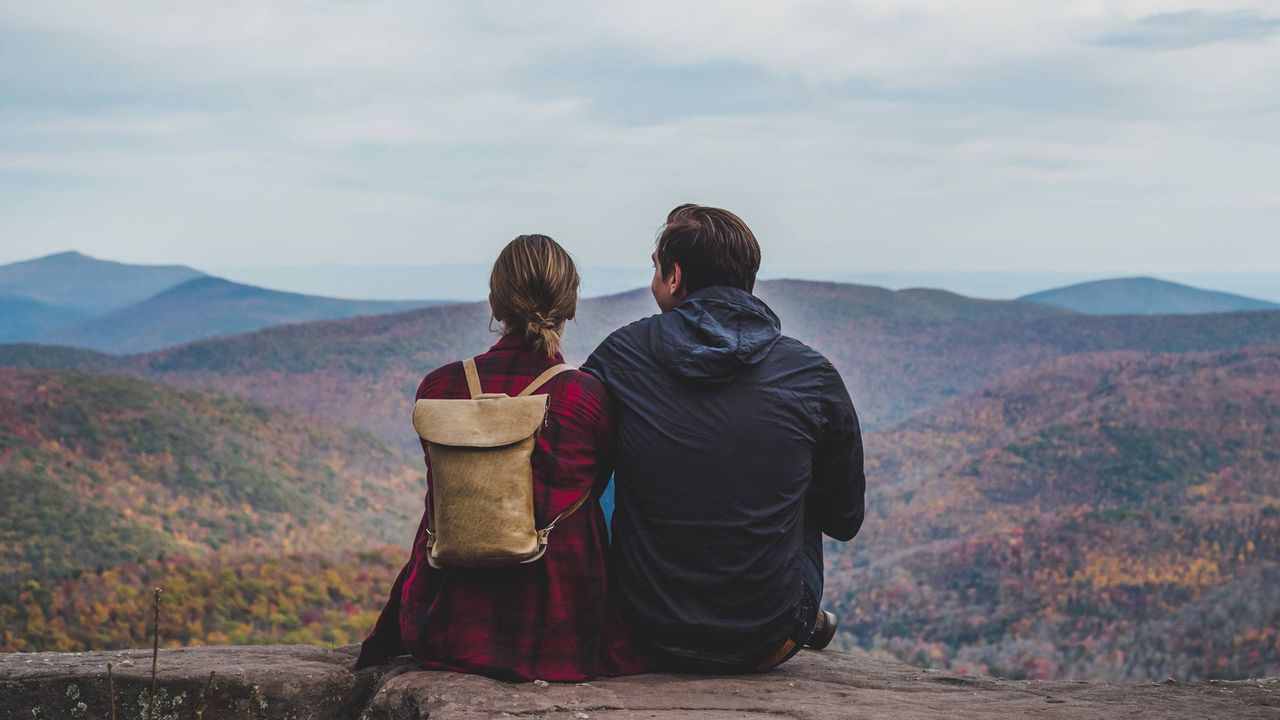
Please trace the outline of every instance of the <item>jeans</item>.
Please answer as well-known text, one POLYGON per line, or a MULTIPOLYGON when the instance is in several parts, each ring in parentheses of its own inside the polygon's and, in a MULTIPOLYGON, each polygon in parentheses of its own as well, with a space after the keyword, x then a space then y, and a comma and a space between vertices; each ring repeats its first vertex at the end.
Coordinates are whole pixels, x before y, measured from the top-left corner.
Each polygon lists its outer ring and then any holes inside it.
POLYGON ((802 597, 797 612, 797 622, 796 633, 791 636, 794 646, 785 656, 771 667, 779 666, 798 653, 813 633, 820 610, 820 606, 824 588, 824 570, 822 534, 815 523, 807 519, 801 557, 801 573, 802 597))
MULTIPOLYGON (((801 561, 802 565, 801 582, 810 592, 816 601, 820 601, 824 590, 824 569, 822 533, 814 522, 806 522, 805 533, 803 543, 801 561)), ((817 614, 816 609, 810 621, 811 626, 816 620, 817 614)))

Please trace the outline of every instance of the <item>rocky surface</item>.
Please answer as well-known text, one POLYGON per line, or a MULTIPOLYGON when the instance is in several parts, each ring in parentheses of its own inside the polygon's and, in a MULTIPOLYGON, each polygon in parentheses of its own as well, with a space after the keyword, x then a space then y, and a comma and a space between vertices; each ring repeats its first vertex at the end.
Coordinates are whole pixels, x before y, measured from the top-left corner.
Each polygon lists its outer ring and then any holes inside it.
POLYGON ((353 672, 354 647, 332 651, 304 646, 198 648, 160 652, 155 713, 149 712, 151 657, 148 651, 0 655, 0 720, 55 718, 112 718, 109 687, 112 683, 118 720, 248 719, 253 720, 464 720, 501 717, 588 719, 745 718, 757 719, 895 718, 1280 718, 1280 679, 1194 684, 1171 683, 1134 685, 1100 683, 1017 681, 968 678, 845 654, 805 652, 770 674, 744 677, 649 675, 573 684, 510 684, 475 676, 417 671, 408 660, 353 672), (109 681, 106 664, 114 666, 109 681))

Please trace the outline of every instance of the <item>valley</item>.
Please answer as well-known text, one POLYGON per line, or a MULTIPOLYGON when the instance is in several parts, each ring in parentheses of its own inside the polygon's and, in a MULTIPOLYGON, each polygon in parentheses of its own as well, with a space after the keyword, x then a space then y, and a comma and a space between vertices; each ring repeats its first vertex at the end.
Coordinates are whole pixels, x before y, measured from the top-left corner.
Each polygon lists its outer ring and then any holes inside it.
MULTIPOLYGON (((1269 591, 1280 575, 1280 311, 1206 314, 1090 315, 1028 302, 977 300, 945 292, 780 280, 761 283, 756 291, 781 316, 784 331, 825 353, 844 376, 864 425, 869 485, 867 523, 854 544, 828 544, 828 601, 843 619, 837 643, 846 649, 969 673, 1035 678, 1149 679, 1246 677, 1280 673, 1280 608, 1269 591)), ((0 345, 0 474, 11 503, 0 522, 0 575, 9 589, 0 604, 9 632, 4 649, 85 649, 145 641, 139 624, 106 632, 76 618, 114 612, 117 619, 146 608, 146 586, 166 584, 185 623, 171 643, 352 641, 376 611, 404 556, 421 508, 422 460, 407 414, 421 375, 441 364, 482 351, 495 341, 485 303, 462 303, 354 318, 288 324, 126 356, 33 344, 0 345)), ((567 334, 567 360, 579 363, 609 331, 654 311, 648 290, 583 300, 567 334)))

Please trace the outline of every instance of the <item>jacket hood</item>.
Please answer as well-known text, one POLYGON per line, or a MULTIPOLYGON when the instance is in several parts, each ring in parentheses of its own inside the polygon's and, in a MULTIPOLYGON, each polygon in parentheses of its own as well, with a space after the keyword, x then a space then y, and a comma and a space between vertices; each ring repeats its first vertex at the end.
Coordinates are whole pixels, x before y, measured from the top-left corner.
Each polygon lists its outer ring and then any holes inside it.
POLYGON ((715 384, 727 384, 745 369, 762 361, 782 335, 780 319, 763 301, 746 291, 724 286, 714 286, 699 291, 689 296, 674 309, 659 316, 652 336, 654 353, 659 363, 675 376, 694 381, 715 384))

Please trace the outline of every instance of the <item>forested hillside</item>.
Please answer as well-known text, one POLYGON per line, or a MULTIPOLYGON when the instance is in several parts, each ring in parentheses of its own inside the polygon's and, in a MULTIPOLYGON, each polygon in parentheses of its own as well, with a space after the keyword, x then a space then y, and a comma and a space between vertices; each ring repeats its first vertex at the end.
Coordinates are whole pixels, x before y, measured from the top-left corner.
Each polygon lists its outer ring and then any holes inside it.
MULTIPOLYGON (((937 403, 983 386, 1008 372, 1072 354, 1114 350, 1188 352, 1280 344, 1280 311, 1191 316, 1109 317, 1085 316, 1029 303, 976 300, 935 290, 891 291, 863 286, 795 281, 762 282, 758 291, 783 319, 783 331, 826 353, 844 376, 866 429, 881 428, 937 403)), ((441 364, 484 351, 497 339, 488 329, 488 305, 476 303, 427 308, 398 314, 286 326, 119 359, 93 355, 78 356, 88 369, 111 368, 174 386, 239 394, 300 414, 368 430, 409 450, 416 442, 405 416, 420 377, 441 364)), ((567 357, 579 363, 610 330, 656 311, 647 290, 583 301, 567 335, 567 357)), ((76 365, 65 351, 25 346, 6 352, 0 347, 0 363, 19 366, 76 365)))
POLYGON ((1122 353, 1076 356, 1028 370, 867 439, 868 475, 874 479, 866 528, 856 547, 829 557, 829 600, 834 596, 851 643, 911 661, 1016 676, 1144 679, 1164 677, 1249 677, 1280 673, 1280 596, 1272 591, 1280 577, 1280 349, 1209 354, 1157 355, 1122 353))
POLYGON ((343 429, 300 418, 245 400, 176 391, 135 379, 69 372, 5 370, 0 371, 0 522, 0 605, 13 601, 13 594, 29 579, 50 582, 125 563, 172 556, 205 557, 212 553, 330 551, 405 542, 420 515, 423 475, 420 463, 361 431, 343 429))
MULTIPOLYGON (((1280 544, 1280 312, 1154 317, 1093 317, 1025 303, 974 300, 940 292, 781 281, 761 284, 760 293, 783 318, 784 330, 828 354, 847 381, 866 430, 869 515, 854 544, 829 547, 827 599, 843 617, 840 644, 917 663, 1016 676, 1142 679, 1249 676, 1280 673, 1280 604, 1275 600, 1280 544)), ((492 345, 487 305, 471 304, 281 327, 128 357, 32 345, 0 347, 0 371, 0 475, 15 503, 0 511, 0 569, 10 594, 0 604, 9 649, 104 647, 140 643, 149 585, 174 586, 175 642, 351 641, 368 624, 404 555, 420 512, 422 469, 408 415, 414 388, 425 371, 492 345), (135 379, 68 371, 74 368, 124 374, 135 379), (401 550, 351 555, 384 544, 401 550)), ((653 311, 647 290, 583 302, 568 336, 568 358, 579 362, 608 331, 653 311)))
MULTIPOLYGON (((882 427, 948 398, 976 389, 1010 371, 1074 353, 1111 350, 1182 352, 1280 343, 1280 311, 1212 316, 1091 317, 1024 303, 973 300, 935 291, 894 292, 856 286, 784 281, 762 284, 760 293, 783 319, 783 331, 823 351, 843 374, 866 428, 882 427)), ((403 417, 422 375, 447 362, 486 350, 497 338, 487 331, 488 309, 484 303, 423 309, 397 315, 278 328, 233 338, 203 342, 136 358, 133 371, 167 384, 246 394, 280 407, 370 429, 384 438, 411 447, 415 439, 403 417)), ((655 312, 647 290, 583 303, 568 331, 568 359, 579 363, 610 330, 655 312)))
POLYGON ((337 647, 361 641, 372 627, 392 582, 408 555, 403 550, 387 548, 362 552, 310 553, 211 554, 202 558, 173 558, 127 563, 59 580, 27 580, 16 588, 16 600, 0 603, 0 652, 79 651, 92 649, 144 647, 150 645, 152 588, 161 586, 161 645, 165 647, 228 644, 311 644, 337 647))

